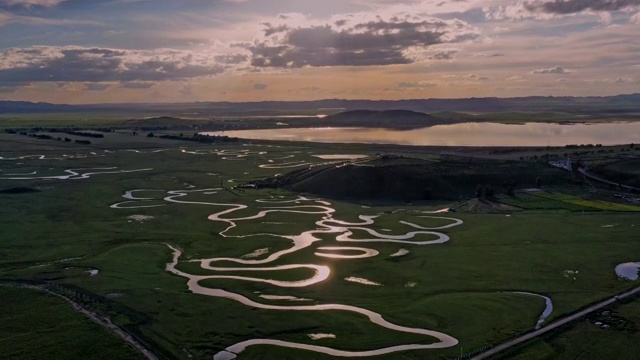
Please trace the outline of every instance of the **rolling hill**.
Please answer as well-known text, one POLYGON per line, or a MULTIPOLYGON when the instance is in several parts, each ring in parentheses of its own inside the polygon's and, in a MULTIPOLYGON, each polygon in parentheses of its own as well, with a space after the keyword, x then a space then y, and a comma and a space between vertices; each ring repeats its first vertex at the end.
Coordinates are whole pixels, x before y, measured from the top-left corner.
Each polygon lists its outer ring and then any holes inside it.
POLYGON ((337 164, 330 164, 295 170, 284 175, 256 182, 254 186, 261 187, 283 188, 300 193, 307 193, 328 198, 366 200, 404 201, 408 202, 427 200, 457 200, 475 197, 477 186, 491 186, 496 193, 506 193, 509 188, 522 187, 534 187, 539 176, 545 184, 559 184, 571 181, 569 174, 541 163, 505 162, 449 157, 437 161, 403 157, 382 155, 363 160, 359 160, 337 164))

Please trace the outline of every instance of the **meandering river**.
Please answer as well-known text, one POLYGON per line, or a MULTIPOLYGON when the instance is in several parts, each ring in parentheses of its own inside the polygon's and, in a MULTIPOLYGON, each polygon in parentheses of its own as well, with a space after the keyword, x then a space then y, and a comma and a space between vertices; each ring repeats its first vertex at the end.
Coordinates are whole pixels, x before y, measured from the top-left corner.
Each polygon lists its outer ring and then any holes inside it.
MULTIPOLYGON (((295 288, 311 286, 329 279, 332 270, 327 266, 314 264, 294 264, 275 266, 269 264, 322 241, 320 234, 334 234, 336 242, 333 246, 316 246, 315 255, 320 258, 331 258, 345 261, 379 256, 380 251, 366 247, 354 246, 341 246, 344 242, 364 244, 385 243, 397 243, 405 245, 424 246, 441 244, 450 240, 449 236, 439 231, 462 225, 462 219, 419 215, 415 218, 445 220, 445 225, 428 227, 407 221, 400 222, 415 230, 397 234, 382 234, 371 228, 380 215, 360 215, 358 221, 350 222, 333 218, 336 211, 328 201, 303 197, 287 200, 275 198, 256 200, 258 211, 253 215, 234 217, 239 211, 244 213, 251 208, 245 204, 195 201, 188 200, 189 196, 207 193, 214 193, 221 189, 205 189, 171 190, 158 195, 156 190, 141 189, 128 191, 122 196, 126 201, 111 205, 113 209, 147 207, 148 201, 155 201, 155 206, 164 203, 186 204, 216 207, 217 211, 207 218, 211 221, 225 223, 227 227, 218 234, 223 237, 241 239, 270 236, 288 240, 292 243, 289 248, 271 253, 265 251, 257 258, 205 258, 188 261, 199 263, 202 269, 212 271, 213 275, 194 275, 177 268, 183 251, 168 244, 173 252, 172 261, 166 265, 167 271, 186 279, 189 290, 196 294, 230 299, 251 307, 269 310, 286 311, 344 311, 362 315, 375 325, 395 331, 423 335, 427 337, 426 343, 398 345, 364 351, 347 351, 321 346, 269 339, 253 339, 232 345, 217 354, 213 359, 226 360, 232 359, 251 345, 272 345, 302 349, 342 357, 361 357, 379 355, 409 350, 446 348, 457 345, 458 340, 447 334, 434 330, 402 326, 388 321, 380 314, 367 309, 346 304, 282 305, 263 303, 231 291, 207 287, 200 283, 205 280, 228 279, 250 282, 266 283, 281 288, 295 288), (259 234, 233 235, 229 233, 244 221, 260 219, 277 212, 283 213, 317 215, 316 228, 295 234, 285 235, 263 233, 259 234), (311 270, 313 274, 309 278, 297 281, 281 281, 265 278, 219 274, 219 272, 249 271, 257 275, 266 271, 285 271, 302 268, 311 270), (365 232, 364 238, 354 238, 354 231, 365 232), (231 267, 215 265, 228 262, 239 265, 231 267)), ((264 300, 286 300, 280 297, 260 296, 264 300)))
MULTIPOLYGON (((218 233, 221 237, 229 239, 249 239, 253 237, 276 237, 291 241, 290 247, 271 253, 267 247, 254 251, 255 255, 235 258, 208 258, 181 260, 182 250, 167 243, 173 252, 172 261, 166 265, 166 270, 185 279, 190 291, 200 295, 230 299, 254 308, 279 311, 341 311, 354 313, 365 317, 373 324, 393 331, 423 335, 427 337, 425 342, 414 344, 404 344, 362 351, 348 351, 322 346, 263 338, 244 341, 229 346, 215 355, 214 360, 233 360, 248 347, 258 345, 270 345, 300 349, 342 357, 362 357, 382 355, 402 351, 446 348, 458 345, 458 340, 450 335, 431 329, 407 327, 387 321, 383 315, 364 308, 345 304, 328 303, 303 304, 314 299, 296 297, 292 295, 260 295, 255 299, 227 290, 206 286, 201 282, 219 279, 230 279, 246 282, 266 283, 281 288, 291 289, 311 286, 327 280, 333 271, 329 266, 314 264, 293 264, 274 266, 268 265, 302 250, 324 242, 319 235, 331 234, 335 241, 331 246, 315 246, 314 256, 345 261, 375 257, 380 255, 381 251, 367 247, 379 243, 395 243, 404 246, 428 246, 450 242, 450 237, 441 231, 462 225, 463 221, 456 218, 441 216, 446 209, 426 215, 413 214, 410 221, 398 221, 409 228, 398 234, 383 234, 376 230, 375 225, 377 219, 385 214, 360 215, 356 221, 339 220, 335 216, 337 211, 329 201, 301 196, 293 199, 273 198, 255 200, 252 205, 198 201, 193 201, 192 196, 200 194, 214 194, 222 189, 161 190, 142 189, 126 191, 122 196, 125 201, 113 204, 111 208, 142 208, 172 203, 215 207, 217 211, 208 216, 208 220, 225 224, 226 228, 218 233), (231 234, 232 230, 242 226, 243 221, 258 220, 266 217, 271 213, 318 215, 314 228, 294 234, 251 233, 245 235, 231 234), (305 279, 293 281, 282 281, 260 277, 260 272, 287 271, 296 269, 310 269, 313 274, 305 279), (198 263, 203 270, 212 271, 211 275, 194 275, 178 268, 180 261, 198 263), (420 219, 436 219, 440 224, 436 226, 425 226, 412 222, 420 219), (227 272, 252 272, 255 276, 239 276, 226 274, 227 272), (288 305, 268 303, 268 301, 287 301, 293 303, 288 305), (363 246, 343 246, 343 242, 356 243, 363 246), (221 263, 231 263, 236 266, 216 266, 221 263), (361 234, 358 238, 354 238, 354 232, 361 234), (233 217, 239 213, 245 214, 240 217, 233 217)), ((521 295, 541 297, 546 300, 546 307, 535 327, 540 328, 553 309, 551 299, 542 295, 526 292, 513 292, 521 295)), ((374 279, 365 279, 351 276, 343 280, 366 286, 385 286, 374 279)), ((389 256, 404 256, 409 250, 401 249, 389 256)))

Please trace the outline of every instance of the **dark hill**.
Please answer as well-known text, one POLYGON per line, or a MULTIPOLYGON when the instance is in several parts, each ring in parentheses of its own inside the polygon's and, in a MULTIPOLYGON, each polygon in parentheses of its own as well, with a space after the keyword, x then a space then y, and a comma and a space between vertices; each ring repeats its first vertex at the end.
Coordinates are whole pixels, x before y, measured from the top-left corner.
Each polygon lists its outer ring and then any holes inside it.
POLYGON ((590 171, 608 180, 618 183, 622 183, 622 184, 640 188, 640 159, 626 159, 603 165, 597 166, 590 171))
POLYGON ((298 192, 307 193, 329 198, 404 201, 437 200, 455 200, 474 197, 478 185, 491 186, 496 194, 504 194, 511 188, 534 187, 539 176, 545 184, 559 184, 570 181, 570 174, 541 163, 510 162, 457 158, 449 158, 437 161, 391 156, 381 156, 339 165, 331 164, 296 170, 282 176, 268 179, 256 183, 257 187, 279 187, 298 192))
POLYGON ((310 101, 273 101, 240 103, 222 102, 210 102, 151 104, 134 103, 124 104, 106 104, 70 105, 13 101, 0 101, 0 113, 51 113, 74 112, 112 112, 121 113, 125 110, 129 113, 139 112, 165 114, 170 113, 181 114, 186 111, 207 113, 212 115, 265 112, 288 113, 312 109, 340 109, 349 110, 364 109, 377 110, 406 109, 425 113, 444 112, 505 112, 516 111, 551 112, 555 111, 582 114, 604 113, 611 114, 634 114, 640 111, 640 94, 597 97, 543 97, 539 96, 512 98, 495 98, 437 99, 378 100, 356 100, 330 99, 310 101))
POLYGON ((444 122, 441 118, 437 118, 425 113, 407 110, 387 110, 383 111, 365 110, 353 110, 340 113, 326 117, 322 121, 328 125, 335 126, 357 126, 374 127, 397 128, 407 128, 426 127, 438 124, 443 124, 444 122))

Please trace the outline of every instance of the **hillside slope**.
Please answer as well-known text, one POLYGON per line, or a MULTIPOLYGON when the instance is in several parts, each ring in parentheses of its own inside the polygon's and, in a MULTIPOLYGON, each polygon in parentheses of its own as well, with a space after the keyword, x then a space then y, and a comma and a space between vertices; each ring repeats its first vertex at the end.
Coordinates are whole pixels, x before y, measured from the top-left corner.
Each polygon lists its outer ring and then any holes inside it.
POLYGON ((279 177, 267 179, 255 184, 259 187, 278 187, 301 193, 307 193, 330 198, 408 201, 435 200, 456 200, 474 197, 478 186, 491 186, 496 193, 506 193, 510 187, 534 187, 539 176, 545 184, 559 184, 571 181, 568 173, 538 163, 504 162, 455 158, 448 158, 437 161, 391 156, 383 156, 337 165, 333 164, 297 170, 279 177))

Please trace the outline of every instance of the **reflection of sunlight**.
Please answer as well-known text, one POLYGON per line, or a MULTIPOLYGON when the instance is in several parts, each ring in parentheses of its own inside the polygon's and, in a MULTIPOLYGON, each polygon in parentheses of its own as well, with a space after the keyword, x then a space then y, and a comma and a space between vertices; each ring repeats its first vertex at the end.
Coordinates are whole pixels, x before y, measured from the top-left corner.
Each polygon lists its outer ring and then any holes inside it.
POLYGON ((518 125, 512 125, 493 123, 464 123, 448 125, 442 125, 410 130, 397 130, 377 128, 337 128, 333 127, 305 129, 277 129, 233 131, 221 133, 228 136, 252 139, 273 140, 293 140, 335 143, 382 143, 412 145, 455 146, 539 146, 543 144, 550 146, 562 146, 572 144, 592 144, 613 145, 626 144, 638 142, 637 134, 640 133, 640 122, 630 123, 584 124, 563 125, 548 123, 530 123, 518 125))
MULTIPOLYGON (((461 219, 443 218, 454 222, 444 226, 428 228, 406 221, 400 222, 417 230, 401 235, 382 234, 372 228, 377 218, 384 215, 360 215, 355 223, 334 218, 335 210, 330 202, 301 196, 293 199, 273 198, 256 200, 255 204, 260 204, 258 213, 252 212, 253 207, 243 204, 206 202, 185 200, 187 196, 214 192, 219 189, 189 189, 185 190, 171 190, 154 197, 138 197, 133 194, 147 190, 129 190, 122 196, 131 202, 162 201, 175 204, 209 206, 219 209, 208 217, 210 221, 226 223, 227 227, 217 234, 226 239, 245 239, 275 237, 292 241, 291 248, 270 253, 268 248, 262 248, 239 258, 209 258, 187 260, 200 264, 201 269, 211 271, 217 275, 194 275, 178 269, 182 251, 168 244, 173 252, 173 260, 166 265, 166 270, 178 276, 188 279, 187 284, 190 291, 197 294, 234 300, 250 307, 270 310, 293 311, 346 311, 366 316, 374 324, 394 331, 424 335, 439 340, 433 343, 399 345, 367 351, 354 352, 270 339, 254 339, 232 345, 215 355, 213 359, 233 359, 247 347, 254 345, 272 345, 309 350, 336 356, 374 356, 409 350, 446 348, 457 345, 458 340, 446 334, 432 330, 402 326, 386 321, 382 315, 367 309, 349 305, 337 304, 277 305, 262 303, 234 292, 204 286, 201 282, 222 279, 266 284, 283 289, 307 287, 329 280, 333 269, 326 265, 306 264, 295 264, 255 267, 283 259, 318 242, 327 241, 317 236, 331 233, 338 245, 342 242, 375 243, 406 243, 419 246, 440 244, 449 240, 449 236, 432 230, 444 229, 463 224, 461 219), (258 220, 262 222, 269 213, 316 215, 320 218, 310 229, 297 234, 283 235, 268 233, 237 235, 227 234, 231 229, 240 228, 243 222, 258 220), (309 278, 301 280, 279 280, 257 277, 228 275, 229 272, 248 272, 253 273, 296 270, 309 269, 315 273, 309 278), (435 236, 436 240, 412 241, 414 237, 421 234, 435 236), (351 239, 352 230, 366 233, 367 239, 351 239), (215 265, 228 262, 240 265, 235 267, 219 267, 215 265), (247 216, 237 217, 239 211, 247 216)), ((316 248, 315 255, 319 258, 327 258, 337 261, 370 258, 381 254, 378 250, 362 247, 336 246, 322 246, 316 248)), ((290 295, 261 295, 257 298, 273 301, 303 302, 314 300, 290 295)), ((384 284, 360 277, 350 276, 342 280, 362 285, 379 286, 384 284)), ((421 218, 438 218, 429 216, 417 216, 421 218)))

